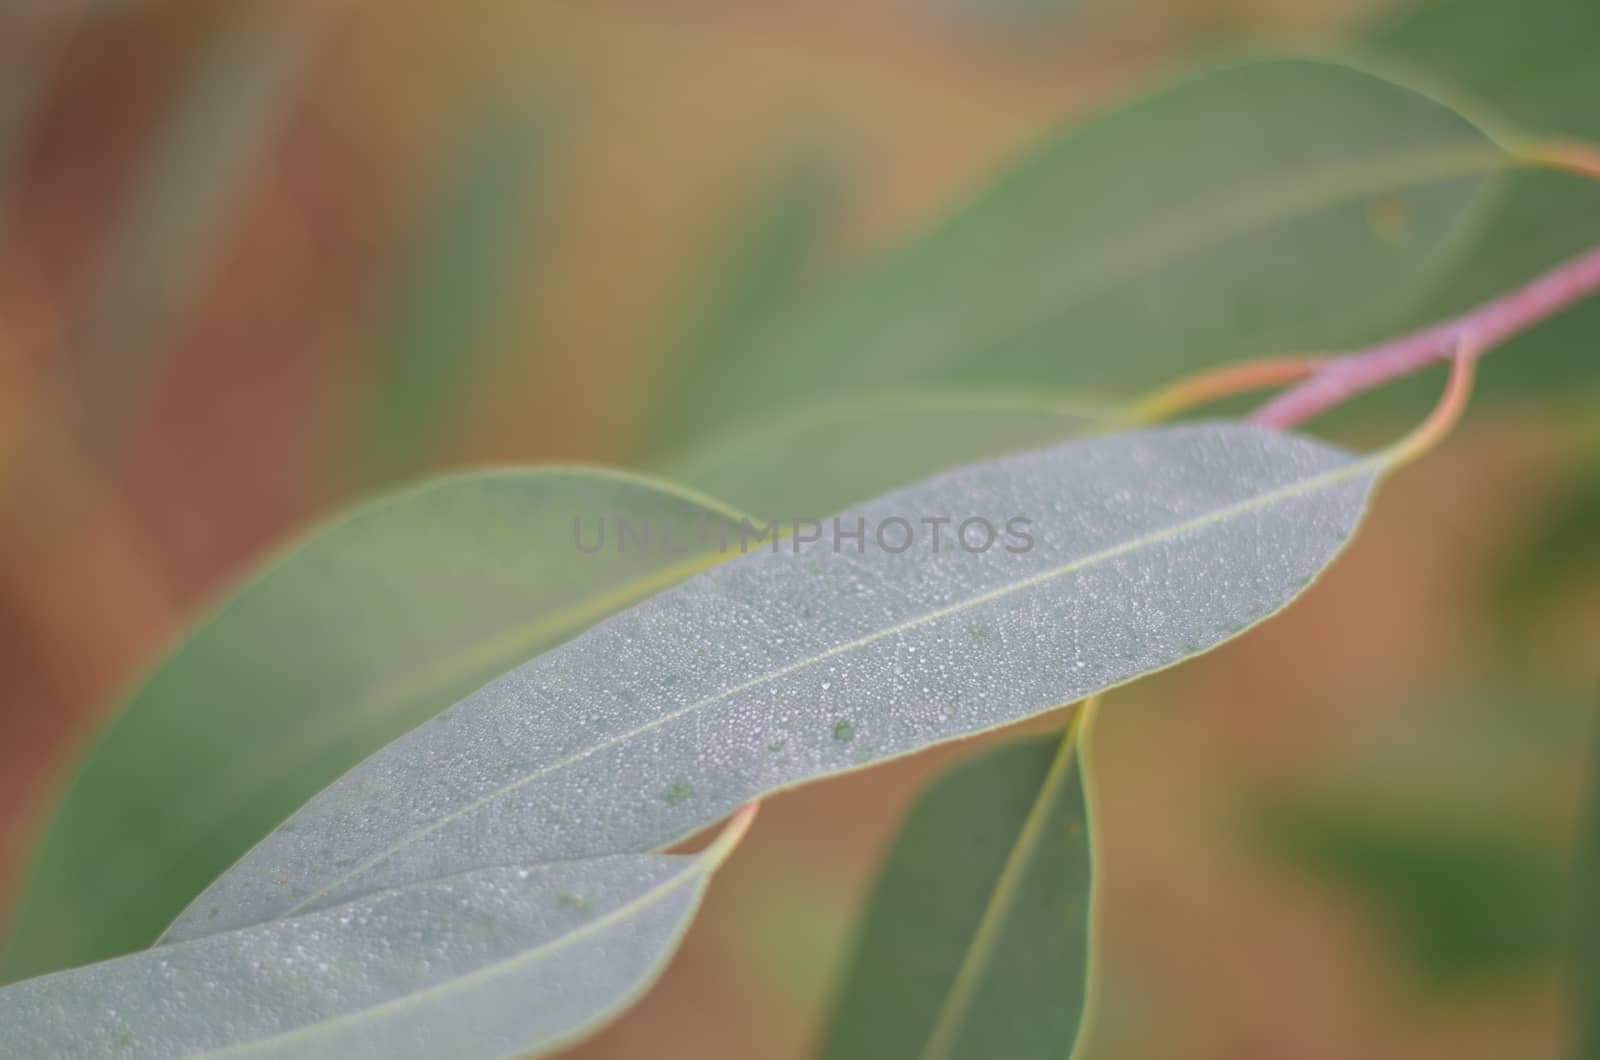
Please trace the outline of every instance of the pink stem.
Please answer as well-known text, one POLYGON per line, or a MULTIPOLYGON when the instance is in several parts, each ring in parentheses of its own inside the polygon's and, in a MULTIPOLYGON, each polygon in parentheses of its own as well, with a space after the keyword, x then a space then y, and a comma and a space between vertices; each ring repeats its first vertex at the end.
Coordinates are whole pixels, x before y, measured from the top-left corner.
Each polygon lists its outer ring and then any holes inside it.
POLYGON ((1291 427, 1350 397, 1445 358, 1465 342, 1471 356, 1477 356, 1568 305, 1600 289, 1600 246, 1542 274, 1527 284, 1465 314, 1395 340, 1333 358, 1307 380, 1272 399, 1249 417, 1253 423, 1279 428, 1291 427))

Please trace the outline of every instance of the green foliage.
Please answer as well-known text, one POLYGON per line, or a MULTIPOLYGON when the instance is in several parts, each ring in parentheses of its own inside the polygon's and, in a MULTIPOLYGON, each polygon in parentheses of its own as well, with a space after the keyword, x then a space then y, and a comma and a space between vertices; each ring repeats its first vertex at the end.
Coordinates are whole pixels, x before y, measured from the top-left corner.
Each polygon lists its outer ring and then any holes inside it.
POLYGON ((526 256, 527 216, 536 191, 537 168, 547 134, 542 115, 529 107, 500 105, 467 138, 454 169, 442 183, 428 223, 396 285, 380 337, 381 358, 366 429, 361 438, 366 471, 382 480, 415 467, 458 395, 465 368, 484 363, 481 354, 510 292, 516 264, 526 256))
MULTIPOLYGON (((0 991, 0 1009, 21 1034, 83 1052, 77 1025, 52 1022, 78 998, 136 991, 169 963, 185 981, 203 982, 195 1008, 238 990, 241 950, 266 946, 344 945, 319 909, 431 894, 439 881, 459 880, 470 911, 480 874, 581 862, 598 872, 610 857, 647 855, 768 792, 995 727, 1079 699, 1202 651, 1282 608, 1330 561, 1353 530, 1386 456, 1359 458, 1307 440, 1240 425, 1206 424, 1109 435, 974 466, 895 492, 858 510, 867 523, 945 512, 1056 513, 1036 526, 1031 549, 946 552, 873 550, 850 556, 784 541, 699 574, 496 679, 334 782, 219 877, 178 918, 152 951, 0 991)), ((458 965, 455 980, 404 979, 329 960, 329 978, 299 998, 284 993, 266 1023, 170 1022, 148 1004, 117 1008, 115 1033, 98 1024, 101 1043, 127 1035, 159 1055, 293 1033, 296 1040, 339 1041, 338 1055, 391 1055, 387 1035, 357 1035, 370 1054, 341 1037, 346 1012, 407 1012, 413 992, 476 995, 481 975, 458 965)), ((315 645, 354 624, 319 608, 372 595, 337 592, 342 564, 393 575, 404 568, 374 547, 329 554, 326 536, 284 559, 245 600, 259 622, 232 622, 227 608, 156 680, 243 672, 212 657, 207 629, 252 638, 262 616, 316 616, 315 645), (320 590, 315 613, 300 600, 306 584, 320 590)), ((157 695, 112 731, 162 739, 200 719, 211 697, 157 695)), ((366 514, 411 549, 421 536, 433 564, 474 551, 449 548, 406 504, 366 514)), ((576 959, 564 971, 584 1013, 606 1012, 624 1001, 625 985, 576 959)), ((108 834, 108 795, 82 796, 83 825, 59 831, 78 845, 108 834)), ((568 1033, 543 1023, 504 1032, 502 1051, 547 1049, 568 1033)), ((478 510, 468 522, 485 534, 526 534, 530 519, 478 510)), ((559 567, 580 568, 565 541, 527 552, 559 567)), ((387 620, 434 586, 421 578, 378 612, 387 620)), ((148 747, 117 754, 101 750, 111 764, 152 760, 148 747)), ((631 967, 653 967, 663 954, 660 933, 631 967)), ((465 685, 504 661, 474 654, 465 685)), ((255 693, 294 703, 265 675, 255 693)), ((538 957, 497 951, 494 961, 521 967, 538 957)), ((435 684, 406 700, 417 709, 444 688, 435 684)), ((452 502, 435 510, 452 526, 464 506, 452 502)), ((547 930, 520 938, 535 956, 547 930)), ((424 917, 406 930, 431 931, 435 920, 424 917)))
POLYGON ((1600 69, 1593 61, 1594 42, 1600 38, 1600 8, 1586 0, 1540 0, 1511 7, 1496 0, 1425 0, 1400 7, 1368 32, 1362 49, 1410 67, 1529 130, 1592 138, 1600 137, 1600 114, 1591 103, 1600 89, 1600 69))
POLYGON ((1437 989, 1500 982, 1521 972, 1546 967, 1565 942, 1568 909, 1565 866, 1546 845, 1525 834, 1499 832, 1480 823, 1456 820, 1397 819, 1394 806, 1368 807, 1303 799, 1281 799, 1263 808, 1259 824, 1273 853, 1286 862, 1356 893, 1379 913, 1388 937, 1401 946, 1413 968, 1437 989))
POLYGON ((762 332, 717 353, 720 369, 697 393, 697 424, 704 430, 758 410, 862 387, 919 387, 938 384, 1056 385, 1127 396, 1166 382, 1181 373, 1256 354, 1334 348, 1389 332, 1400 317, 1421 324, 1416 307, 1455 256, 1464 254, 1512 160, 1469 120, 1423 95, 1340 65, 1299 60, 1268 60, 1214 70, 1062 132, 1032 152, 927 235, 777 317, 762 332))
POLYGON ((548 1052, 579 1035, 643 988, 669 953, 727 845, 720 843, 698 857, 651 855, 528 867, 498 865, 368 892, 349 901, 318 901, 297 915, 250 928, 214 934, 66 973, 34 979, 0 992, 0 1014, 10 1055, 139 1058, 238 1055, 339 1060, 360 1057, 433 1060, 441 1055, 495 1057, 548 1052))
POLYGON ((903 823, 867 905, 851 966, 842 982, 821 1055, 827 1060, 952 1060, 956 1057, 1064 1060, 1073 1053, 1088 987, 1090 857, 1088 812, 1072 734, 1018 741, 989 751, 946 772, 921 795, 903 823))
POLYGON ((687 298, 694 308, 683 334, 667 358, 673 373, 663 382, 664 398, 652 412, 654 433, 672 439, 692 434, 699 420, 703 393, 718 386, 718 378, 727 368, 726 362, 760 333, 766 321, 791 309, 808 283, 842 203, 839 168, 819 147, 796 154, 773 178, 753 203, 741 211, 727 244, 687 298))
POLYGON ((151 943, 189 899, 299 805, 361 759, 514 664, 703 564, 709 558, 638 551, 574 554, 573 519, 622 518, 638 521, 682 518, 685 507, 725 518, 727 509, 647 479, 577 467, 456 475, 361 506, 284 553, 237 590, 143 681, 75 772, 38 849, 4 948, 3 978, 9 979, 106 957, 151 943))

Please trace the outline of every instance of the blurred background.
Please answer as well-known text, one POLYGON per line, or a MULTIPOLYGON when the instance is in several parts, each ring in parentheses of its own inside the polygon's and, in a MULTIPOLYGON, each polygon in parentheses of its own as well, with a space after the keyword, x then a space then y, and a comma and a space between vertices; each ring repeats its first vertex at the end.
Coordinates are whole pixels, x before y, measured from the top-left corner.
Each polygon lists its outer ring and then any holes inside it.
MULTIPOLYGON (((747 401, 733 366, 744 356, 789 356, 771 321, 799 319, 902 253, 1027 152, 1192 66, 1255 51, 1369 56, 1543 133, 1600 139, 1600 14, 1590 0, 1427 0, 892 0, 424 3, 59 0, 0 6, 0 899, 13 893, 50 793, 119 697, 195 617, 266 554, 353 498, 454 467, 561 460, 663 469, 734 421, 786 407, 747 401)), ((1456 438, 1386 487, 1364 533, 1328 577, 1283 617, 1195 663, 1118 694, 1103 721, 1106 1006, 1093 1057, 1554 1058, 1567 1042, 1568 878, 1600 678, 1600 316, 1588 305, 1492 356, 1480 400, 1456 438)), ((707 909, 657 991, 574 1056, 793 1058, 807 1055, 874 868, 910 796, 964 745, 777 797, 711 892, 707 909)), ((1591 189, 1515 177, 1414 298, 1347 334, 1352 342, 1465 307, 1600 239, 1600 202, 1591 189)), ((1170 358, 1142 379, 1114 375, 1089 344, 1051 373, 932 366, 921 380, 1116 391, 1178 374, 1170 358)), ((935 295, 952 314, 1010 265, 1003 241, 955 281, 906 270, 875 287, 885 319, 913 319, 935 295)), ((1327 425, 1341 440, 1372 443, 1405 428, 1438 385, 1433 377, 1327 425)), ((1284 328, 1231 318, 1237 356, 1283 349, 1284 328)), ((836 380, 800 374, 807 397, 853 394, 862 380, 832 364, 836 380)), ((1047 243, 1054 218, 1022 201, 1015 218, 1047 243)), ((1337 145, 1347 133, 1312 123, 1297 134, 1337 145)), ((1185 157, 1155 157, 1182 190, 1185 157)), ((1345 337, 1313 321, 1307 344, 1345 337)), ((1047 267, 1049 246, 1016 267, 1047 267)))

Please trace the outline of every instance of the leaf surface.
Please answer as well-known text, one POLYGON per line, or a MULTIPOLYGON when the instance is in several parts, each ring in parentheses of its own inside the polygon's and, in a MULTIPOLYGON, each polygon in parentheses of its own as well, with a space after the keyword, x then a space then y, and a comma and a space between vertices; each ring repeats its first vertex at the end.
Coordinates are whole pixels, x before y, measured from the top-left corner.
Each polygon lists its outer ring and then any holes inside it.
POLYGON ((1306 440, 1240 425, 1206 424, 1100 437, 965 468, 879 498, 840 520, 862 519, 869 535, 895 519, 1031 518, 1032 547, 968 552, 947 537, 938 554, 927 540, 903 551, 785 540, 733 559, 608 621, 483 687, 431 724, 404 736, 330 787, 229 871, 175 924, 171 939, 278 918, 325 894, 338 899, 475 867, 486 859, 527 864, 653 850, 705 826, 753 797, 1028 717, 1202 652, 1282 607, 1330 560, 1352 531, 1384 457, 1360 457, 1306 440))
POLYGON ((546 1052, 569 1042, 644 989, 670 953, 729 844, 720 842, 699 856, 630 856, 534 867, 496 866, 361 896, 351 902, 313 905, 295 916, 37 978, 0 991, 0 1022, 8 1055, 139 1058, 198 1057, 360 1058, 513 1057, 546 1052))
MULTIPOLYGON (((1386 455, 1361 457, 1305 439, 1239 424, 1207 423, 1090 438, 957 470, 881 497, 850 514, 870 526, 948 514, 1030 518, 1030 548, 863 548, 859 553, 789 537, 718 565, 613 617, 497 679, 350 770, 249 852, 189 906, 150 954, 0 990, 0 1003, 61 1016, 38 1033, 76 1048, 74 1010, 158 969, 163 956, 228 937, 262 938, 321 909, 427 891, 441 882, 513 865, 530 871, 654 852, 763 794, 1016 721, 1202 652, 1283 607, 1331 560, 1353 531, 1386 455)), ((614 966, 662 956, 669 942, 605 947, 562 963, 558 991, 584 1012, 608 1012, 626 1001, 614 966)), ((370 991, 361 971, 330 965, 328 989, 307 991, 296 1034, 338 1033, 352 990, 357 1008, 389 1011, 418 984, 388 977, 370 991)), ((520 1025, 492 1043, 475 1036, 489 1016, 446 1024, 430 1047, 466 1057, 545 1049, 568 1040, 566 1030, 520 1025)), ((452 915, 386 918, 396 953, 420 959, 430 950, 414 933, 454 929, 452 915)), ((281 1006, 252 1003, 254 987, 224 960, 208 986, 265 1020, 281 1006)), ((493 986, 469 970, 453 969, 453 1010, 493 1012, 493 986)))
POLYGON ((920 796, 901 827, 867 905, 851 965, 841 987, 821 1056, 826 1060, 948 1060, 1002 1056, 1015 1060, 1065 1060, 1074 1052, 1087 988, 1089 951, 1090 849, 1088 811, 1073 741, 1050 735, 1003 745, 944 773, 920 796))
POLYGON ((617 548, 613 538, 601 552, 580 555, 573 546, 574 519, 580 519, 587 546, 599 522, 638 524, 733 514, 710 500, 640 477, 578 467, 484 472, 451 476, 361 505, 277 557, 231 595, 141 683, 79 765, 38 846, 0 963, 0 978, 15 978, 114 955, 151 943, 195 894, 316 792, 367 755, 507 669, 716 557, 617 548))
POLYGON ((1468 119, 1422 94, 1345 66, 1306 60, 1264 60, 1215 70, 1178 83, 1055 135, 1002 173, 932 231, 782 313, 714 358, 721 367, 696 400, 700 431, 763 410, 865 388, 973 384, 1004 386, 1060 385, 1123 397, 1149 390, 1181 373, 1257 354, 1337 348, 1384 335, 1375 329, 1411 313, 1439 270, 1468 248, 1510 158, 1468 119))

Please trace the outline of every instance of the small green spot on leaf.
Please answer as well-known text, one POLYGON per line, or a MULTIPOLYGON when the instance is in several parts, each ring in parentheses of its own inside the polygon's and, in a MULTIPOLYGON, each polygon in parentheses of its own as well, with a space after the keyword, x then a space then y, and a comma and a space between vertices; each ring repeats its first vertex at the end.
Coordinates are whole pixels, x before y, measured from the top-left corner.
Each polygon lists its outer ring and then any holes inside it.
POLYGON ((855 725, 850 721, 843 718, 834 723, 832 730, 833 740, 842 743, 846 743, 853 739, 855 732, 855 725))
POLYGON ((563 892, 557 895, 557 902, 560 907, 582 913, 590 911, 593 904, 590 899, 567 892, 563 892))
POLYGON ((676 806, 684 802, 693 795, 693 788, 681 779, 672 784, 661 796, 662 800, 670 806, 676 806))

